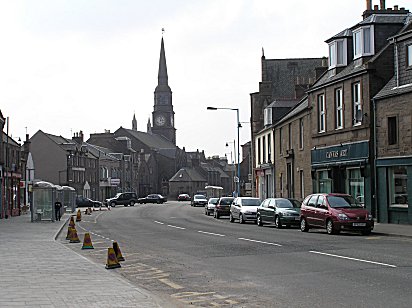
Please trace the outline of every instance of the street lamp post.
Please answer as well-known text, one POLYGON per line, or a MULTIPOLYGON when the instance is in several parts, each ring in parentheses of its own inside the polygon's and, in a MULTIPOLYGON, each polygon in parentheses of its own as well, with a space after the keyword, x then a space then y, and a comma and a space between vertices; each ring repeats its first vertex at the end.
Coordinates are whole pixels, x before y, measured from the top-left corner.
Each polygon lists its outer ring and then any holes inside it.
POLYGON ((229 110, 236 111, 237 113, 237 187, 236 196, 240 196, 240 129, 241 125, 239 121, 239 109, 237 108, 232 108, 214 107, 207 107, 207 110, 229 110))

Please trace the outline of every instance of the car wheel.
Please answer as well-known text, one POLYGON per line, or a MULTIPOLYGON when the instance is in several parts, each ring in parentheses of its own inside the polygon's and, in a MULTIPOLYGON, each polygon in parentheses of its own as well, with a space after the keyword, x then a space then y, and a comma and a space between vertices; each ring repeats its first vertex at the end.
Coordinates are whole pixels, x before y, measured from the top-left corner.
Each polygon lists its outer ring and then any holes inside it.
POLYGON ((275 216, 275 227, 279 229, 283 228, 282 227, 282 224, 279 216, 277 216, 279 215, 275 216))
POLYGON ((305 218, 301 218, 300 224, 300 228, 302 232, 307 232, 309 231, 309 227, 305 218))
POLYGON ((136 202, 132 201, 130 203, 131 206, 134 206, 136 204, 134 203, 136 202))
POLYGON ((259 214, 257 217, 257 220, 256 221, 258 226, 263 226, 263 223, 261 218, 259 214))
POLYGON ((232 213, 231 212, 229 216, 229 220, 232 224, 234 221, 234 219, 232 213))
POLYGON ((366 230, 362 230, 361 233, 363 235, 370 235, 372 231, 370 230, 372 229, 364 229, 366 230))
POLYGON ((157 204, 161 204, 163 202, 161 200, 157 200, 157 204))
POLYGON ((110 205, 111 207, 115 207, 116 205, 116 203, 115 202, 111 202, 110 205))
POLYGON ((215 213, 215 218, 218 219, 220 218, 220 216, 218 212, 216 210, 215 213))
POLYGON ((326 224, 326 230, 329 235, 335 234, 336 232, 334 228, 333 223, 331 219, 329 219, 326 224))
POLYGON ((239 217, 239 223, 242 224, 245 222, 242 214, 240 212, 239 217))

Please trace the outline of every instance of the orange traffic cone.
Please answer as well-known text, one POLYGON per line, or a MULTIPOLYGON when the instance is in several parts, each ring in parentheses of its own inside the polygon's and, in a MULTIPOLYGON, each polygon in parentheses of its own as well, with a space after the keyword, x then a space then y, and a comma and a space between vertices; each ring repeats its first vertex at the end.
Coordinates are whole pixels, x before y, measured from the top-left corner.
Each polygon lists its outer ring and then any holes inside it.
POLYGON ((80 243, 80 240, 77 234, 77 230, 74 228, 71 229, 70 243, 80 243))
POLYGON ((84 239, 82 249, 94 249, 93 245, 92 244, 90 233, 86 232, 84 236, 84 239))
POLYGON ((113 242, 113 248, 116 254, 117 260, 120 261, 125 261, 125 258, 123 257, 118 244, 117 242, 113 242))
POLYGON ((79 222, 77 221, 81 221, 81 213, 80 209, 78 209, 76 217, 76 221, 79 222))
POLYGON ((116 254, 113 248, 108 248, 108 255, 107 260, 106 269, 110 269, 117 268, 121 267, 121 266, 117 259, 116 254))
POLYGON ((66 240, 70 240, 71 234, 72 230, 71 232, 72 227, 69 226, 68 229, 66 237, 66 240))
POLYGON ((75 216, 71 216, 69 224, 69 226, 73 228, 75 226, 74 217, 75 216))

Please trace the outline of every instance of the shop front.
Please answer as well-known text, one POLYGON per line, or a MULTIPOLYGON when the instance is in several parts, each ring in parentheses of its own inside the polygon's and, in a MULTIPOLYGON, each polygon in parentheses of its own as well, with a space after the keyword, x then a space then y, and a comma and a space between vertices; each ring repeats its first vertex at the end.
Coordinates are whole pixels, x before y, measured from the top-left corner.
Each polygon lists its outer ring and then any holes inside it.
POLYGON ((378 179, 378 214, 379 222, 401 224, 412 224, 412 207, 409 207, 409 201, 412 197, 412 157, 401 157, 397 158, 392 158, 378 159, 376 163, 378 179))
POLYGON ((273 164, 263 164, 265 165, 261 165, 259 169, 255 169, 256 179, 256 196, 263 200, 270 197, 274 197, 274 169, 273 164))
POLYGON ((371 170, 369 160, 369 141, 362 141, 364 142, 348 143, 311 149, 311 160, 313 187, 314 192, 319 193, 343 193, 350 194, 374 214, 372 202, 371 170))

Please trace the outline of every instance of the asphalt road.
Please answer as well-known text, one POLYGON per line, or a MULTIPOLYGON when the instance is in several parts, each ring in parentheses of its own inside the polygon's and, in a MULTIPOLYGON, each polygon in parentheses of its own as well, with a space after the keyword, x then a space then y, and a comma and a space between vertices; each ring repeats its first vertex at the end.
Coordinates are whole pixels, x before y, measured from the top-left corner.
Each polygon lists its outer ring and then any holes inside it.
MULTIPOLYGON (((190 207, 189 202, 170 201, 165 204, 157 205, 150 204, 131 207, 117 207, 108 212, 96 212, 89 216, 83 215, 82 222, 76 223, 80 238, 86 230, 92 232, 93 250, 81 250, 81 245, 66 244, 104 267, 107 259, 107 249, 113 240, 118 242, 123 255, 126 259, 121 268, 115 270, 133 283, 157 295, 172 307, 186 306, 213 307, 331 307, 411 307, 412 297, 410 290, 412 283, 412 239, 343 233, 339 235, 327 235, 324 230, 311 230, 306 234, 297 229, 277 229, 273 227, 259 227, 255 224, 230 223, 227 216, 219 219, 204 215, 204 209, 190 207)), ((61 241, 66 243, 62 232, 61 241)))

